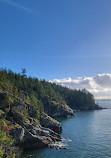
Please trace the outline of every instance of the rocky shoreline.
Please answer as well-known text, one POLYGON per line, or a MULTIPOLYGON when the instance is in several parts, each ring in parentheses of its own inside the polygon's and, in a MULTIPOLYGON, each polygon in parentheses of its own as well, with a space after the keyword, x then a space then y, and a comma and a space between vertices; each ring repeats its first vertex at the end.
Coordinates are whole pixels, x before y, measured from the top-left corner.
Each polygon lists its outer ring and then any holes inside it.
POLYGON ((53 83, 48 82, 44 80, 38 80, 37 78, 27 77, 26 75, 14 73, 11 70, 1 69, 0 74, 0 130, 1 136, 0 134, 2 144, 1 149, 3 156, 6 155, 5 157, 11 157, 14 155, 16 155, 15 148, 20 148, 20 151, 24 150, 28 150, 47 147, 60 149, 56 142, 63 140, 60 135, 62 131, 62 127, 60 123, 53 118, 62 117, 70 117, 74 116, 74 110, 88 110, 101 109, 95 102, 93 95, 86 90, 85 89, 81 90, 72 90, 53 83), (7 144, 4 143, 7 141, 7 144))
POLYGON ((40 148, 49 147, 49 144, 53 144, 58 141, 61 141, 62 139, 59 134, 55 132, 48 128, 45 128, 40 125, 38 127, 34 128, 34 127, 29 129, 29 130, 22 128, 16 128, 10 132, 15 140, 15 145, 20 146, 24 150, 28 150, 40 148))
MULTIPOLYGON (((10 112, 6 115, 5 114, 2 110, 0 110, 1 118, 4 118, 8 126, 11 122, 12 126, 11 124, 12 129, 10 130, 10 134, 11 136, 14 140, 14 146, 16 146, 20 148, 20 151, 25 150, 29 150, 41 148, 47 147, 49 148, 62 149, 66 149, 61 147, 60 147, 57 145, 55 145, 55 142, 62 141, 62 136, 61 138, 60 134, 62 131, 62 127, 60 123, 46 114, 45 112, 40 120, 39 119, 40 123, 36 122, 36 119, 29 117, 28 119, 28 117, 24 119, 22 115, 20 114, 18 110, 14 110, 10 112)), ((71 115, 72 117, 72 112, 71 115)))
POLYGON ((38 124, 26 126, 21 125, 18 127, 13 128, 10 133, 14 139, 15 140, 14 143, 17 147, 18 146, 24 150, 28 150, 40 148, 49 147, 49 144, 53 144, 58 141, 61 141, 62 139, 60 135, 61 131, 62 133, 62 128, 61 124, 57 121, 51 118, 45 114, 45 115, 49 121, 49 122, 46 123, 46 127, 44 127, 40 124, 38 124))
MULTIPOLYGON (((11 131, 10 130, 10 134, 14 140, 14 145, 19 147, 21 151, 21 149, 25 150, 29 150, 41 148, 48 147, 48 148, 63 149, 68 149, 65 147, 61 147, 55 144, 57 143, 55 142, 62 141, 62 136, 61 138, 60 134, 62 131, 62 127, 60 123, 56 120, 51 117, 45 113, 44 113, 42 117, 39 121, 41 121, 38 123, 35 118, 28 117, 24 119, 23 116, 16 107, 16 110, 14 109, 11 111, 6 115, 5 114, 1 109, 0 112, 0 118, 5 118, 7 124, 11 122, 13 125, 13 127, 11 131)), ((73 110, 68 109, 70 110, 69 111, 65 111, 64 115, 63 114, 63 112, 61 117, 64 116, 65 115, 65 117, 70 117, 74 116, 73 110)), ((21 108, 22 105, 21 105, 17 107, 20 108, 21 108)), ((101 108, 96 109, 99 110, 103 108, 101 108)), ((56 114, 60 116, 60 113, 56 114)), ((90 109, 93 110, 95 109, 90 109)), ((88 110, 87 108, 86 110, 88 110)))
MULTIPOLYGON (((16 111, 12 111, 6 116, 4 112, 1 109, 0 112, 0 118, 5 118, 7 123, 7 121, 13 123, 13 127, 11 131, 10 130, 10 134, 14 140, 14 145, 20 148, 20 150, 29 150, 41 148, 47 147, 49 148, 62 149, 68 149, 65 147, 61 147, 56 144, 56 142, 61 141, 64 139, 60 136, 60 134, 62 131, 62 127, 60 123, 56 120, 44 113, 42 118, 41 118, 39 123, 33 118, 30 117, 30 118, 25 119, 25 121, 23 120, 23 116, 20 114, 18 110, 16 111)), ((71 117, 75 115, 71 111, 70 115, 67 115, 67 117, 71 117)), ((103 108, 98 108, 98 110, 99 110, 103 108)))
MULTIPOLYGON (((61 143, 63 139, 60 135, 60 134, 62 131, 62 127, 60 123, 56 120, 44 113, 42 118, 39 121, 41 122, 36 122, 36 119, 30 117, 28 118, 23 119, 23 117, 16 108, 17 111, 14 111, 14 110, 10 112, 6 115, 1 109, 0 112, 0 118, 4 118, 7 124, 8 125, 11 121, 13 127, 10 131, 10 134, 14 140, 14 146, 19 148, 19 150, 17 151, 21 152, 24 150, 29 150, 41 148, 45 148, 45 147, 49 148, 53 148, 58 150, 61 149, 68 149, 67 147, 63 147, 59 146, 57 142, 61 141, 61 143)), ((73 115, 71 110, 71 112, 69 116, 68 114, 67 117, 75 116, 73 115)), ((104 108, 98 108, 98 110, 102 109, 104 108)), ((93 108, 92 110, 94 110, 93 108)))

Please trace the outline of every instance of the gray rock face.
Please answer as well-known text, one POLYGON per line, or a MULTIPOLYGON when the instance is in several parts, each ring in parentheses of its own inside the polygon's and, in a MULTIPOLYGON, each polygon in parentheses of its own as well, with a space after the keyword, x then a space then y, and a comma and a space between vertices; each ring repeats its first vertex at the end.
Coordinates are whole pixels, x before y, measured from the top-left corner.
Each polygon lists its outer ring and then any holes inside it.
POLYGON ((25 135, 25 131, 24 128, 20 127, 17 127, 11 131, 11 136, 12 134, 15 140, 15 144, 20 144, 22 140, 25 135))
POLYGON ((52 144, 57 141, 60 141, 61 139, 60 135, 51 130, 47 128, 45 128, 41 126, 40 126, 36 128, 34 127, 33 127, 29 130, 25 129, 21 127, 22 128, 16 128, 11 132, 15 140, 15 144, 19 145, 25 150, 39 148, 48 147, 49 144, 52 144))
POLYGON ((62 128, 61 124, 57 121, 53 119, 49 116, 46 114, 45 113, 40 121, 41 125, 44 127, 49 128, 54 131, 58 133, 61 133, 62 132, 62 128))
POLYGON ((32 133, 28 132, 26 132, 24 138, 22 139, 21 144, 23 148, 23 149, 28 150, 29 149, 42 148, 48 146, 48 144, 52 143, 53 142, 51 138, 49 137, 43 136, 33 135, 32 133))
POLYGON ((46 114, 44 113, 41 120, 40 121, 40 125, 37 121, 36 123, 36 119, 28 117, 26 118, 28 119, 24 119, 24 116, 18 111, 13 111, 13 109, 10 113, 10 115, 13 119, 13 121, 17 123, 20 127, 15 127, 11 132, 11 133, 15 140, 15 144, 22 147, 22 148, 26 150, 39 148, 48 147, 49 144, 53 144, 57 141, 60 141, 61 139, 60 135, 57 133, 60 133, 62 130, 61 124, 57 121, 52 118, 46 114))
POLYGON ((31 131, 30 132, 35 135, 48 136, 50 134, 49 131, 47 131, 43 129, 39 128, 40 129, 31 129, 31 131))
POLYGON ((64 109, 63 107, 53 114, 50 115, 53 117, 70 117, 74 116, 73 111, 71 108, 66 105, 65 105, 64 109))
POLYGON ((70 117, 74 115, 73 112, 73 110, 66 104, 61 104, 54 102, 52 102, 51 106, 49 106, 47 107, 46 105, 45 110, 45 114, 46 112, 49 116, 54 117, 70 117))

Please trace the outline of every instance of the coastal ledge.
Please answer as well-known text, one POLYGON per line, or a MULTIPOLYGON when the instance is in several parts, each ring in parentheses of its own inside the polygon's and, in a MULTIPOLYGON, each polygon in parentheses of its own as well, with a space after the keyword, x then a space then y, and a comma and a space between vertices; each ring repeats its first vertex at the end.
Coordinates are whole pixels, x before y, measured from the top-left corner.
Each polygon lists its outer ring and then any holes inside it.
POLYGON ((28 130, 25 129, 21 127, 18 128, 18 127, 11 131, 12 134, 15 140, 15 144, 23 148, 23 150, 28 150, 40 148, 48 147, 49 144, 53 144, 57 141, 61 141, 62 139, 59 134, 47 128, 41 127, 43 126, 39 126, 35 128, 34 127, 28 130))
POLYGON ((14 144, 18 146, 24 150, 28 150, 40 148, 48 147, 49 144, 53 144, 58 141, 61 141, 62 139, 60 135, 60 134, 62 131, 62 127, 60 123, 46 114, 44 113, 39 123, 34 118, 30 118, 30 117, 24 120, 24 119, 21 113, 20 114, 18 110, 14 111, 11 111, 7 117, 8 120, 13 119, 11 120, 14 124, 14 125, 13 129, 10 132, 10 133, 14 139, 14 144))
POLYGON ((59 147, 57 144, 56 146, 56 142, 64 140, 63 139, 60 135, 60 134, 62 131, 62 127, 60 123, 56 120, 52 118, 45 113, 43 115, 41 119, 39 124, 35 122, 35 119, 31 118, 27 119, 27 123, 22 121, 22 116, 18 111, 14 112, 16 111, 12 112, 11 111, 10 117, 13 117, 13 121, 16 122, 18 127, 13 128, 10 133, 13 137, 15 141, 14 140, 14 144, 18 146, 24 150, 29 150, 41 148, 48 147, 48 148, 63 149, 67 149, 64 147, 59 147), (30 120, 30 125, 29 123, 30 120))
POLYGON ((52 130, 57 133, 61 133, 62 131, 62 127, 60 123, 56 120, 52 118, 45 113, 44 112, 42 119, 41 117, 40 122, 41 126, 48 128, 52 130))

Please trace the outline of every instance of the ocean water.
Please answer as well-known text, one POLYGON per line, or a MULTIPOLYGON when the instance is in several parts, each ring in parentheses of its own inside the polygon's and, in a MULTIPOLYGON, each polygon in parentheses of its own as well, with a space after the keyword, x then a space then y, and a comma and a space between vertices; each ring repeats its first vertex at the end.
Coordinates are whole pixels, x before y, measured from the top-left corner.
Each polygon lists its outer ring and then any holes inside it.
MULTIPOLYGON (((59 145, 64 146, 65 146, 69 149, 60 150, 52 149, 46 149, 48 148, 43 149, 35 150, 24 152, 21 156, 21 158, 70 158, 111 158, 111 109, 102 109, 104 110, 84 111, 75 112, 75 116, 71 118, 61 119, 58 120, 62 123, 63 131, 61 135, 64 138, 62 142, 59 142, 59 145)), ((111 103, 110 101, 104 102, 100 101, 99 103, 102 107, 111 108, 111 103)))
POLYGON ((106 100, 104 99, 100 100, 96 100, 96 103, 104 108, 111 108, 111 99, 107 100, 109 99, 106 100))

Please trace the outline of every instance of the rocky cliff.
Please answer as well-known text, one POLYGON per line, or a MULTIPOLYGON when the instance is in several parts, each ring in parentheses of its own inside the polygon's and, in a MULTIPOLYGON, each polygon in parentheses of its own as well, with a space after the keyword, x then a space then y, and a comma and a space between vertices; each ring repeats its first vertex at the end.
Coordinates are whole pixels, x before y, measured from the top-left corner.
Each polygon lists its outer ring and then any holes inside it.
POLYGON ((53 119, 46 114, 44 112, 44 116, 39 123, 36 119, 29 117, 24 118, 24 116, 17 111, 13 111, 13 110, 5 115, 5 114, 1 109, 0 111, 0 118, 4 119, 8 128, 10 129, 10 134, 14 140, 14 145, 19 147, 25 150, 29 150, 31 149, 47 147, 52 144, 53 144, 57 141, 61 141, 62 138, 61 138, 59 134, 62 130, 61 124, 57 121, 53 119), (11 123, 11 127, 10 125, 11 123))

